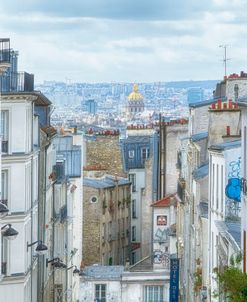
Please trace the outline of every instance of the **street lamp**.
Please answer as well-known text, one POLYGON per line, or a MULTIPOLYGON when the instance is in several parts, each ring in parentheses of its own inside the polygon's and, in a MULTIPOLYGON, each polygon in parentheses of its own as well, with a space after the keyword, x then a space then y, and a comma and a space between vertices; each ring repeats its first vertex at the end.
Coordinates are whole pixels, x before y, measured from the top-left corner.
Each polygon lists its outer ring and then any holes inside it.
POLYGON ((2 235, 8 239, 9 240, 13 240, 17 237, 18 233, 14 228, 12 228, 11 224, 8 224, 4 225, 2 228, 1 226, 2 234, 2 235))
POLYGON ((9 211, 9 210, 6 205, 1 202, 0 203, 0 218, 3 218, 7 216, 9 211))
POLYGON ((74 274, 78 274, 79 276, 80 272, 80 270, 76 267, 78 266, 74 266, 74 265, 66 269, 69 270, 73 268, 74 268, 73 273, 74 274))
POLYGON ((42 240, 38 240, 32 243, 31 242, 29 245, 27 241, 27 250, 28 252, 28 248, 32 246, 37 243, 38 243, 38 244, 35 250, 36 251, 38 255, 45 255, 47 253, 48 249, 46 245, 42 243, 44 242, 40 241, 42 240))
POLYGON ((46 259, 46 267, 48 267, 48 265, 50 262, 53 266, 53 267, 57 268, 66 269, 67 267, 62 261, 60 258, 56 257, 56 258, 50 260, 46 259))

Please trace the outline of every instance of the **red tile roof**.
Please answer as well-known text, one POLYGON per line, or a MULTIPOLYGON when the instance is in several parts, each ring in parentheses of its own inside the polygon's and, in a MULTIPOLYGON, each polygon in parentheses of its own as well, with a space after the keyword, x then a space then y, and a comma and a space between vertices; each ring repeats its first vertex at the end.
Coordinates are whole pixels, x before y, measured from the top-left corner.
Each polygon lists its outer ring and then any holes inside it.
POLYGON ((156 207, 168 207, 172 205, 177 206, 177 202, 176 195, 175 193, 170 195, 169 195, 165 197, 164 198, 154 202, 151 206, 156 207))

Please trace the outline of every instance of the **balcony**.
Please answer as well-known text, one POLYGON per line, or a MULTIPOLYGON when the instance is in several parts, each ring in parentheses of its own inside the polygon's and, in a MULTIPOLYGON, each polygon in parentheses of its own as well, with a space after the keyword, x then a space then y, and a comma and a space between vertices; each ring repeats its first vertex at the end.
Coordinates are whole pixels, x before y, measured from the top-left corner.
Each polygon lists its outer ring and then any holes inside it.
POLYGON ((6 153, 7 155, 8 151, 8 141, 4 140, 2 140, 1 145, 1 149, 2 153, 6 153))
POLYGON ((1 76, 1 91, 4 92, 32 92, 34 89, 34 75, 26 72, 15 72, 11 71, 1 76))
POLYGON ((10 39, 8 38, 1 38, 0 41, 0 64, 3 63, 10 63, 10 39))

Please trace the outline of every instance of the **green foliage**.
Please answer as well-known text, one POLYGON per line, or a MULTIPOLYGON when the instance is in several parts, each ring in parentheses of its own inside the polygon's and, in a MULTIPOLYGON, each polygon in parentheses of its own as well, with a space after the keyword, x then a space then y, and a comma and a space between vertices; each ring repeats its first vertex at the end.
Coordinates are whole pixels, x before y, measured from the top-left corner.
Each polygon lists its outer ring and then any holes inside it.
POLYGON ((202 287, 202 270, 201 268, 197 268, 196 272, 194 274, 194 290, 197 291, 202 287))
POLYGON ((240 270, 240 269, 236 267, 231 266, 226 268, 225 268, 223 272, 219 273, 218 274, 219 284, 220 282, 221 288, 221 292, 226 294, 229 300, 227 301, 232 302, 246 302, 247 300, 247 275, 240 270))
POLYGON ((247 275, 241 271, 241 269, 237 266, 241 263, 242 257, 241 253, 239 253, 236 257, 231 256, 230 261, 230 266, 229 266, 215 270, 215 274, 216 273, 218 278, 220 291, 219 292, 220 295, 223 294, 227 297, 229 302, 246 302, 247 300, 247 275))

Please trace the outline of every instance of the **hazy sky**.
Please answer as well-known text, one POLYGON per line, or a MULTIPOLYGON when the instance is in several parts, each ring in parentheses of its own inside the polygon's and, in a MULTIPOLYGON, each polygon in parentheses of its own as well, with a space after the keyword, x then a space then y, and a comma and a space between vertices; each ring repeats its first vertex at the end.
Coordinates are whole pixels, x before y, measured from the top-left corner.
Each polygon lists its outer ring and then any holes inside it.
POLYGON ((247 71, 246 49, 247 45, 247 0, 115 0, 0 0, 0 37, 9 37, 13 48, 19 51, 19 69, 34 73, 36 82, 40 82, 46 79, 64 80, 69 77, 72 81, 87 82, 121 81, 138 82, 147 82, 176 80, 219 79, 223 77, 224 70, 222 60, 224 51, 218 46, 222 44, 229 44, 229 72, 247 71))

